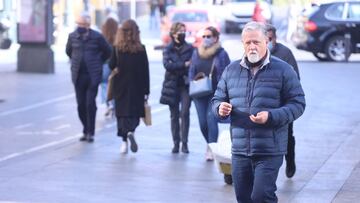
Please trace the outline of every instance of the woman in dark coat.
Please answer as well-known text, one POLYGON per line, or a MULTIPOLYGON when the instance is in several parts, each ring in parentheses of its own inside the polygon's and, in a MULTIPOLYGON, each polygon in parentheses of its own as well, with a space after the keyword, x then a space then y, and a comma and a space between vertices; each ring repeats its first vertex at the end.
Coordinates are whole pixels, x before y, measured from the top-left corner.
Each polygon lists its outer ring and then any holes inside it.
POLYGON ((126 20, 118 30, 116 37, 111 59, 109 65, 111 70, 118 68, 118 72, 114 79, 114 87, 113 91, 115 100, 115 111, 117 119, 118 129, 118 136, 122 137, 123 141, 121 148, 121 153, 127 153, 128 149, 128 145, 127 141, 129 138, 130 144, 130 148, 132 152, 137 152, 138 147, 134 137, 134 132, 139 123, 140 117, 144 117, 144 101, 146 101, 150 92, 149 87, 149 64, 146 51, 144 45, 141 44, 139 34, 140 32, 135 20, 126 20))
MULTIPOLYGON (((212 84, 215 93, 216 86, 225 68, 230 62, 229 57, 227 53, 221 46, 219 41, 219 37, 220 33, 214 27, 210 26, 205 29, 203 35, 203 39, 202 43, 198 49, 193 53, 191 60, 192 62, 190 66, 189 75, 189 80, 196 80, 196 74, 202 73, 210 77, 209 74, 211 73, 212 84)), ((215 116, 212 112, 210 103, 213 96, 213 92, 212 94, 197 98, 193 98, 197 112, 201 131, 207 143, 217 142, 218 134, 218 125, 217 120, 215 116)), ((208 145, 206 155, 206 161, 213 161, 213 155, 208 145)))
POLYGON ((193 46, 185 42, 185 35, 186 29, 183 23, 178 22, 173 24, 170 30, 170 36, 172 40, 168 46, 163 50, 163 63, 166 70, 161 94, 160 103, 169 105, 171 121, 171 129, 174 145, 171 153, 178 153, 179 151, 180 142, 182 142, 182 147, 181 149, 183 153, 189 153, 187 142, 188 142, 188 137, 190 117, 189 113, 190 109, 191 100, 189 96, 188 71, 190 64, 190 60, 193 50, 193 46))

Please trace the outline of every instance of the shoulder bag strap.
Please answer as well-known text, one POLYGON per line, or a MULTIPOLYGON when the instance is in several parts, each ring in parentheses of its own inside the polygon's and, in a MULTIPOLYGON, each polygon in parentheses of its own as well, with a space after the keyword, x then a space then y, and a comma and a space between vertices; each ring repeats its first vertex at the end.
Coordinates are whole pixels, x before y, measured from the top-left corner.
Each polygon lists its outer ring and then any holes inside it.
POLYGON ((209 78, 211 79, 212 78, 212 74, 214 69, 216 57, 214 57, 212 64, 210 73, 209 74, 209 78))

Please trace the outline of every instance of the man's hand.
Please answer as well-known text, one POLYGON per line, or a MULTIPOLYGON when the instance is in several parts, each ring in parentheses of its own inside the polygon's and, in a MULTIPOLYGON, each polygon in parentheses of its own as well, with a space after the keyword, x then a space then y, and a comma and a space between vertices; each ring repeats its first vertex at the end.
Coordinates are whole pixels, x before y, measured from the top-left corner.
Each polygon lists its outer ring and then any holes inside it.
POLYGON ((258 112, 256 115, 255 117, 255 115, 251 115, 250 118, 251 121, 258 124, 264 124, 266 123, 268 119, 269 113, 268 111, 260 111, 262 112, 258 112))
POLYGON ((224 117, 230 115, 230 114, 232 110, 232 105, 229 103, 225 102, 221 102, 221 104, 220 104, 218 112, 220 116, 224 117))

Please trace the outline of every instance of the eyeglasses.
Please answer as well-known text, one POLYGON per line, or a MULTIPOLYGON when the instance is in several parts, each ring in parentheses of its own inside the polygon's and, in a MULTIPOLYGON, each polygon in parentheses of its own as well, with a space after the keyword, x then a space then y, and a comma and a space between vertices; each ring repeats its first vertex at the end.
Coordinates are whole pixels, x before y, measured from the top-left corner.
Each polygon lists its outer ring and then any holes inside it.
POLYGON ((203 35, 202 38, 212 38, 214 36, 210 35, 203 35))

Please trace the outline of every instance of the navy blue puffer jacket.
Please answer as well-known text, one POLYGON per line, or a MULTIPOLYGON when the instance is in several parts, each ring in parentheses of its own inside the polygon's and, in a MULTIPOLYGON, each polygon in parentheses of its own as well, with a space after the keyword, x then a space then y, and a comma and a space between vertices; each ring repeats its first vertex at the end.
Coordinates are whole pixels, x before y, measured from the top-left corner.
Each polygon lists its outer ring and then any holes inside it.
POLYGON ((88 35, 85 40, 81 39, 81 35, 75 30, 74 32, 70 33, 68 39, 66 47, 66 53, 69 57, 71 61, 71 65, 72 81, 75 85, 79 74, 82 58, 84 61, 91 80, 92 84, 98 84, 101 82, 102 72, 102 67, 104 63, 110 56, 111 52, 111 48, 103 36, 98 32, 90 29, 88 35))
POLYGON ((164 68, 166 69, 165 76, 163 83, 162 91, 161 92, 160 103, 172 106, 177 104, 180 98, 180 94, 179 87, 188 87, 188 78, 187 80, 188 72, 188 67, 185 66, 185 62, 190 60, 194 49, 192 45, 186 43, 179 47, 176 47, 173 41, 163 50, 163 60, 164 68))
POLYGON ((248 156, 259 155, 279 155, 286 154, 287 148, 287 138, 288 124, 301 116, 305 108, 305 98, 303 90, 295 72, 287 63, 275 57, 269 57, 270 62, 265 65, 253 76, 248 68, 240 65, 240 60, 231 63, 224 71, 218 85, 212 101, 213 112, 220 118, 218 112, 218 108, 221 102, 225 101, 231 103, 233 107, 231 114, 231 123, 232 153, 248 156), (269 120, 263 125, 252 123, 246 114, 255 114, 261 111, 269 111, 269 120))

